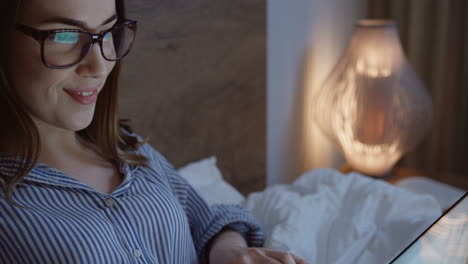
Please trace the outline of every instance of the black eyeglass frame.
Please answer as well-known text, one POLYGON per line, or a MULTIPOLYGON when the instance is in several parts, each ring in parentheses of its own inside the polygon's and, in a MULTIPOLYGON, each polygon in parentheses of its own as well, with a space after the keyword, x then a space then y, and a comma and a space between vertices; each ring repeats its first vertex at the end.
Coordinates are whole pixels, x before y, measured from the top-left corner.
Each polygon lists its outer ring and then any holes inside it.
POLYGON ((21 32, 29 36, 38 41, 41 45, 41 59, 44 65, 49 68, 56 69, 63 69, 70 68, 82 62, 87 56, 95 43, 99 43, 101 52, 103 58, 109 61, 116 61, 121 59, 127 55, 131 49, 136 35, 137 25, 137 21, 125 19, 121 19, 111 28, 96 34, 84 30, 76 29, 66 29, 44 30, 39 30, 23 24, 16 24, 16 29, 21 32), (46 62, 44 48, 45 50, 44 43, 46 38, 53 34, 62 33, 65 32, 70 32, 85 33, 91 37, 91 41, 89 45, 85 54, 76 62, 72 64, 63 66, 57 66, 51 65, 46 62), (110 59, 105 56, 103 49, 103 39, 106 34, 121 27, 126 27, 130 28, 133 32, 133 37, 131 41, 130 45, 128 49, 123 55, 119 57, 114 59, 110 59))

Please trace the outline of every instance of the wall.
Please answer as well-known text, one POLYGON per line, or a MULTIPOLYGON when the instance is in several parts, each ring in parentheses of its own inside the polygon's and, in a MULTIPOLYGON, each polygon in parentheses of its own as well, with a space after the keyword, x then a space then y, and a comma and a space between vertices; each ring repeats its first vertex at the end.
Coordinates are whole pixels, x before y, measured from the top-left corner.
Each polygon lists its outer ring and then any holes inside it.
POLYGON ((366 16, 366 0, 296 0, 292 1, 276 0, 268 0, 267 5, 267 184, 282 183, 289 182, 305 171, 319 167, 338 167, 343 163, 343 159, 337 148, 332 145, 318 130, 309 118, 310 99, 311 95, 320 85, 339 58, 346 46, 356 20, 366 16))
POLYGON ((125 59, 122 77, 120 111, 122 117, 131 119, 134 130, 144 137, 176 167, 210 156, 216 156, 218 166, 227 180, 244 194, 262 189, 265 184, 266 152, 266 16, 266 0, 194 0, 190 1, 174 0, 126 0, 128 17, 138 21, 138 32, 132 51, 125 59))

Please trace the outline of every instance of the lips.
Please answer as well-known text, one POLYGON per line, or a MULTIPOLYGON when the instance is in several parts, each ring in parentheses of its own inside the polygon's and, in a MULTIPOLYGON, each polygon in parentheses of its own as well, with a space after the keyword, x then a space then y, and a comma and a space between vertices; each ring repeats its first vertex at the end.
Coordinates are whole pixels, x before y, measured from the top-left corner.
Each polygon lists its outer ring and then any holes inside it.
POLYGON ((96 88, 81 88, 79 89, 65 89, 63 90, 78 103, 83 105, 87 105, 95 103, 97 99, 98 93, 98 89, 96 88))

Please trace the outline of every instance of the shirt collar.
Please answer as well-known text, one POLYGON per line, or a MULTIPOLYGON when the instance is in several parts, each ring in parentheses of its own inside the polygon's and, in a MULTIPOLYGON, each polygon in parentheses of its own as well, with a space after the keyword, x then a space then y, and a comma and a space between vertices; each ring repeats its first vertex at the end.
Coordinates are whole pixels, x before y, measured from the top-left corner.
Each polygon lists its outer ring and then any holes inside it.
MULTIPOLYGON (((70 187, 83 189, 91 191, 97 191, 82 182, 65 174, 61 171, 52 167, 49 165, 38 161, 30 172, 24 177, 23 181, 29 181, 39 183, 64 187, 70 187)), ((21 161, 20 159, 12 155, 4 154, 0 154, 0 173, 7 175, 11 175, 19 165, 21 161)), ((121 186, 127 186, 129 181, 134 178, 135 172, 138 168, 137 166, 121 163, 119 166, 119 170, 122 175, 124 175, 124 180, 121 186)))

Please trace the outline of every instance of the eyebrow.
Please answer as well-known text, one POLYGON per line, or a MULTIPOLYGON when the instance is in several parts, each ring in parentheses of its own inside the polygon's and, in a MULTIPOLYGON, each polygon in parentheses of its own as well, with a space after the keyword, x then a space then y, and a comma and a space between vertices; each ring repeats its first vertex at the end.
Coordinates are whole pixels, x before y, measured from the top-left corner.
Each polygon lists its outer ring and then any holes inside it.
MULTIPOLYGON (((74 19, 62 17, 53 17, 46 19, 40 23, 57 23, 69 25, 73 26, 77 26, 83 28, 87 27, 86 26, 86 23, 82 21, 74 19)), ((117 14, 113 14, 113 15, 104 21, 100 26, 103 26, 117 19, 117 14)))

